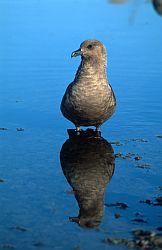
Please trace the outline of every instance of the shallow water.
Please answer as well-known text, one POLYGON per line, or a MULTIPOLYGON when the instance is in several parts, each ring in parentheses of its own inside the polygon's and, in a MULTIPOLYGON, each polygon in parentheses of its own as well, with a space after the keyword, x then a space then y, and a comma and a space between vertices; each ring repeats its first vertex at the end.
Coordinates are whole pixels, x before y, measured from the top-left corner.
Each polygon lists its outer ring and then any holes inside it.
MULTIPOLYGON (((0 129, 0 155, 1 159, 0 176, 0 248, 33 249, 40 247, 44 249, 125 249, 121 246, 106 245, 103 241, 106 237, 131 237, 132 229, 141 228, 154 230, 162 225, 162 215, 161 206, 148 205, 139 201, 151 200, 154 204, 156 197, 162 196, 162 192, 159 187, 162 186, 162 139, 157 135, 162 135, 162 86, 162 18, 155 10, 150 1, 126 1, 122 4, 114 4, 110 1, 91 0, 87 1, 44 1, 40 0, 20 1, 0 0, 0 129), (114 90, 117 100, 117 109, 115 115, 107 122, 101 128, 103 138, 111 144, 115 154, 122 153, 115 160, 114 172, 110 181, 106 181, 105 187, 104 209, 103 216, 97 228, 89 229, 79 227, 77 223, 70 222, 69 217, 79 215, 79 208, 71 187, 65 177, 60 164, 60 151, 68 136, 67 129, 75 127, 61 115, 59 107, 62 96, 68 84, 72 81, 80 59, 70 59, 71 52, 78 48, 82 41, 90 38, 95 38, 103 42, 107 46, 108 60, 108 78, 114 90), (126 203, 128 207, 124 209, 109 205, 118 202, 126 203), (147 222, 133 222, 137 217, 147 222), (142 157, 140 161, 135 160, 136 155, 142 157), (116 219, 114 214, 121 214, 120 218, 116 219)), ((98 192, 98 183, 92 187, 98 192)), ((72 186, 79 184, 72 181, 72 186)))

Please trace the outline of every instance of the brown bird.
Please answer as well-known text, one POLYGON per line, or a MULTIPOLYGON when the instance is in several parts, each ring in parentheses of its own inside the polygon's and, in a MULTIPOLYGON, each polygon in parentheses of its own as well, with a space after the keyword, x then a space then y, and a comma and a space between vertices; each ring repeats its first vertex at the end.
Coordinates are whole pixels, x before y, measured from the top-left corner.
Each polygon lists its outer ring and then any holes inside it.
POLYGON ((73 82, 69 84, 63 97, 61 104, 61 108, 62 114, 76 126, 76 130, 80 132, 80 126, 95 126, 97 131, 102 124, 111 117, 115 110, 116 106, 116 101, 114 93, 110 85, 107 80, 106 67, 106 49, 104 45, 100 42, 96 40, 87 40, 82 43, 81 44, 79 49, 75 51, 71 54, 71 57, 81 56, 81 62, 76 74, 73 82))
POLYGON ((152 0, 153 5, 155 9, 159 15, 162 15, 162 0, 152 0))

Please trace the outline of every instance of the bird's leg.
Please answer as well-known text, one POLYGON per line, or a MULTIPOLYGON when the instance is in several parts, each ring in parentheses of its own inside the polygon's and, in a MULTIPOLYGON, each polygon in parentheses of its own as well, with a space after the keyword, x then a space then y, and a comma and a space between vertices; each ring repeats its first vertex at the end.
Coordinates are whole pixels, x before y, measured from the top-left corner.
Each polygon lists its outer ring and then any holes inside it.
POLYGON ((101 126, 96 126, 96 132, 99 132, 99 127, 101 126))
POLYGON ((96 137, 100 137, 101 135, 100 131, 99 130, 100 126, 96 126, 96 137))
POLYGON ((77 135, 80 135, 80 126, 76 126, 76 129, 77 135))
POLYGON ((79 132, 80 132, 80 126, 76 126, 76 131, 79 132))

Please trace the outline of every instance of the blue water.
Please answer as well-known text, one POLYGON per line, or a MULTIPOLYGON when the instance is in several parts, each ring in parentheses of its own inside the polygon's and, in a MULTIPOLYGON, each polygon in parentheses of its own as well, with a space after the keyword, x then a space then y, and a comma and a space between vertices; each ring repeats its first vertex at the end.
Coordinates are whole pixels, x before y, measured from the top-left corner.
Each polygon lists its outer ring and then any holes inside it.
POLYGON ((0 146, 0 248, 6 247, 21 250, 35 249, 40 246, 44 249, 81 249, 85 250, 94 249, 124 249, 124 247, 109 246, 102 242, 107 236, 118 237, 131 237, 130 231, 136 228, 145 228, 155 230, 158 226, 162 226, 161 207, 144 204, 138 201, 149 199, 154 202, 155 197, 162 196, 158 186, 162 186, 162 140, 156 136, 162 134, 162 31, 162 18, 154 9, 151 2, 142 1, 127 1, 122 4, 114 4, 109 1, 93 0, 86 1, 74 0, 66 1, 62 0, 50 1, 37 0, 21 1, 0 0, 0 146), (124 155, 131 153, 143 157, 139 162, 135 161, 133 156, 128 159, 116 158, 114 174, 107 186, 105 193, 105 203, 125 202, 128 206, 126 210, 106 206, 101 223, 97 229, 85 229, 69 221, 69 216, 77 216, 79 211, 78 204, 64 175, 60 163, 60 151, 64 143, 68 138, 67 129, 75 127, 63 117, 60 111, 60 102, 67 85, 74 79, 74 75, 79 64, 80 58, 70 59, 71 52, 79 48, 81 42, 92 37, 104 43, 107 49, 108 59, 108 78, 114 90, 117 100, 117 109, 115 115, 101 127, 102 135, 109 142, 120 141, 121 146, 111 144, 116 155, 119 151, 124 155), (140 212, 147 223, 132 223, 136 212, 140 212), (149 164, 149 168, 138 168, 137 164, 149 164), (120 219, 115 219, 114 213, 121 213, 120 219), (23 131, 16 131, 22 127, 23 131))

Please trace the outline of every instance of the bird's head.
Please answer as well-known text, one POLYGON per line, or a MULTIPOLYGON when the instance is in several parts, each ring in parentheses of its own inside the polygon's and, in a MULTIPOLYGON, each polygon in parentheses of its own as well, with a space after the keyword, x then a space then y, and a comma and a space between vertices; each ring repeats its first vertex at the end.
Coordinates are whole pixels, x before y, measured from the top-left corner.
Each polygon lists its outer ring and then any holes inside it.
POLYGON ((106 60, 106 49, 104 45, 100 42, 96 40, 85 40, 85 41, 81 43, 80 48, 72 53, 71 56, 71 57, 75 57, 80 55, 83 59, 93 59, 97 58, 101 60, 102 59, 106 60))

